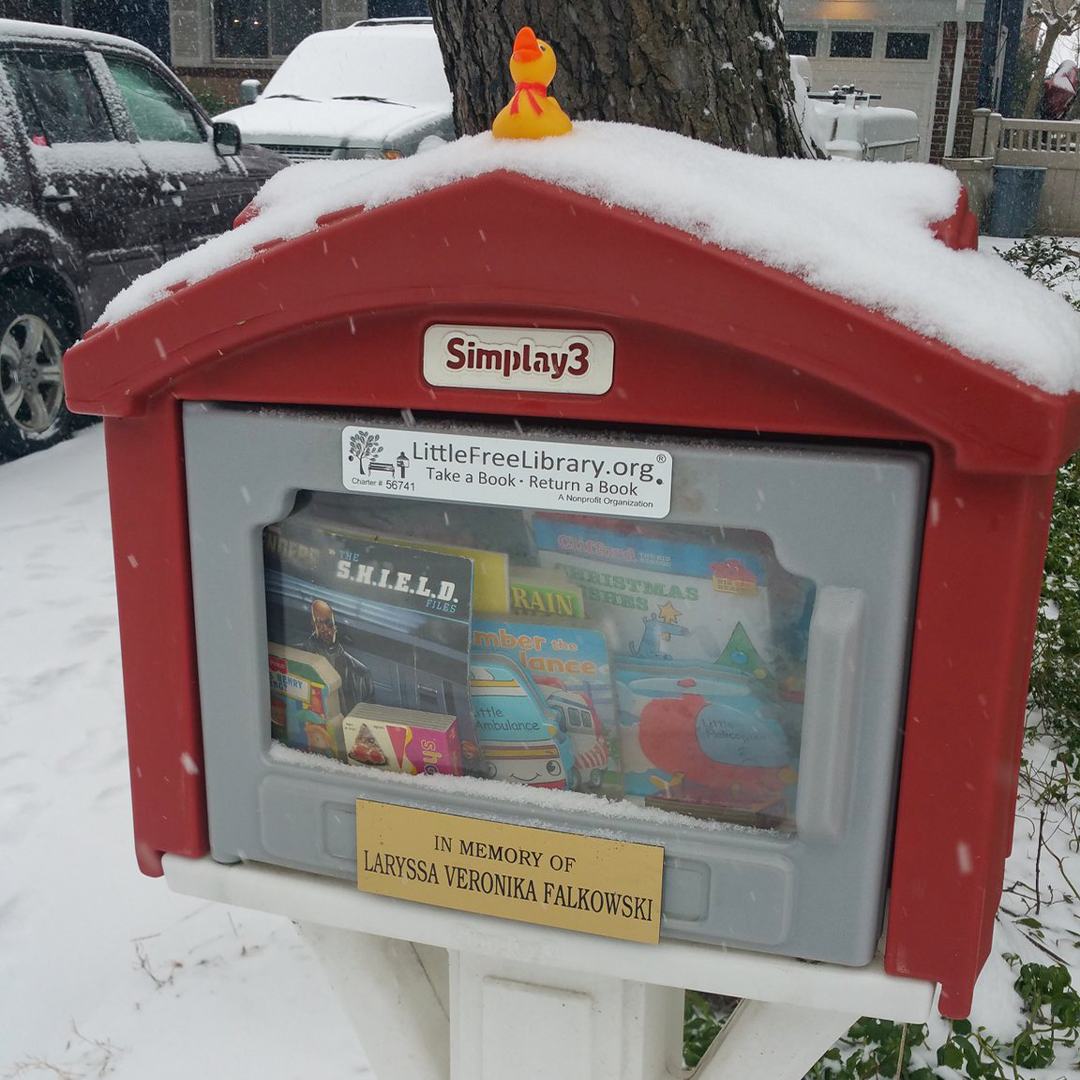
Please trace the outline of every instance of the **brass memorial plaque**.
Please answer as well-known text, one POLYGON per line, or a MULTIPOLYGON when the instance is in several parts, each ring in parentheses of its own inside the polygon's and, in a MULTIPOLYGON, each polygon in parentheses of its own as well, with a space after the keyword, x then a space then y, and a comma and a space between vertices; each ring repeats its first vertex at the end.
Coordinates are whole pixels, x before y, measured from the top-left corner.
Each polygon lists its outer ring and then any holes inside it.
POLYGON ((657 943, 659 936, 664 851, 661 847, 507 824, 357 799, 357 833, 358 887, 364 891, 455 909, 640 942, 657 943))

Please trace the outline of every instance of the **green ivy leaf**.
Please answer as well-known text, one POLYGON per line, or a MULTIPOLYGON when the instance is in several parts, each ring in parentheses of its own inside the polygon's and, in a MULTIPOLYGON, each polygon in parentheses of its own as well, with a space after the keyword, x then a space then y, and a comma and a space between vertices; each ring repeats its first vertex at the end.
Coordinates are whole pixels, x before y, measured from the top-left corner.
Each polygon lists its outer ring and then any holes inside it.
POLYGON ((944 1066, 955 1069, 961 1069, 964 1063, 964 1059, 962 1051, 957 1043, 950 1041, 938 1048, 937 1055, 937 1062, 939 1066, 944 1066))
POLYGON ((1025 1032, 1017 1038, 1014 1044, 1013 1061, 1021 1068, 1048 1068, 1055 1060, 1054 1041, 1048 1038, 1035 1038, 1025 1032))

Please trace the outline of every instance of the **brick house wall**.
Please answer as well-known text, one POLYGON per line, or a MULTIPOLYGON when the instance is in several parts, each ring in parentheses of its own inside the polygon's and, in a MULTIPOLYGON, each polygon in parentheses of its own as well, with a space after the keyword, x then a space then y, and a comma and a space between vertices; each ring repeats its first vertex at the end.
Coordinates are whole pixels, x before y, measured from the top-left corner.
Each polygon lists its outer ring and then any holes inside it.
MULTIPOLYGON (((966 156, 970 143, 974 110, 976 106, 983 37, 983 24, 979 22, 968 22, 966 43, 956 127, 953 145, 953 156, 966 156)), ((929 157, 930 162, 939 163, 944 155, 955 57, 957 44, 957 22, 945 22, 943 26, 942 44, 929 157)))

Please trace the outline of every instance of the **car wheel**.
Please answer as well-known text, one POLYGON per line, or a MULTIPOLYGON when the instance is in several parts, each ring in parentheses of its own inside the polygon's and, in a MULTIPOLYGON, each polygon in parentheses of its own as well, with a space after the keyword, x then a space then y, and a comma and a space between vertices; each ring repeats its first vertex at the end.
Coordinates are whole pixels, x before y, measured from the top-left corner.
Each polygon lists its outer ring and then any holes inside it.
POLYGON ((75 338, 69 325, 56 307, 34 290, 16 288, 0 300, 0 456, 15 458, 35 450, 46 448, 69 437, 72 431, 73 419, 65 404, 62 376, 62 355, 75 338))

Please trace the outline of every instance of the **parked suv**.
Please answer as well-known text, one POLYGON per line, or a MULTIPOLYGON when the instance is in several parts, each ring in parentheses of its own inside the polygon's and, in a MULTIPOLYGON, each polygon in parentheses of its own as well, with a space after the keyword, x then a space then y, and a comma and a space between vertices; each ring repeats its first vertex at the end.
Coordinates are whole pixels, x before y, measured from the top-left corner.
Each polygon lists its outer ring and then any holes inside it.
POLYGON ((220 114, 216 119, 237 123, 245 140, 281 152, 294 162, 332 158, 398 158, 415 153, 422 143, 448 142, 455 137, 451 91, 444 71, 442 55, 431 20, 426 17, 360 21, 346 28, 315 33, 302 40, 281 64, 256 102, 220 114))
POLYGON ((289 162, 260 148, 242 147, 236 126, 212 123, 181 83, 150 51, 129 40, 80 30, 0 19, 0 461, 49 445, 69 435, 73 420, 63 403, 62 354, 98 316, 108 301, 135 277, 228 228, 264 180, 289 162))

